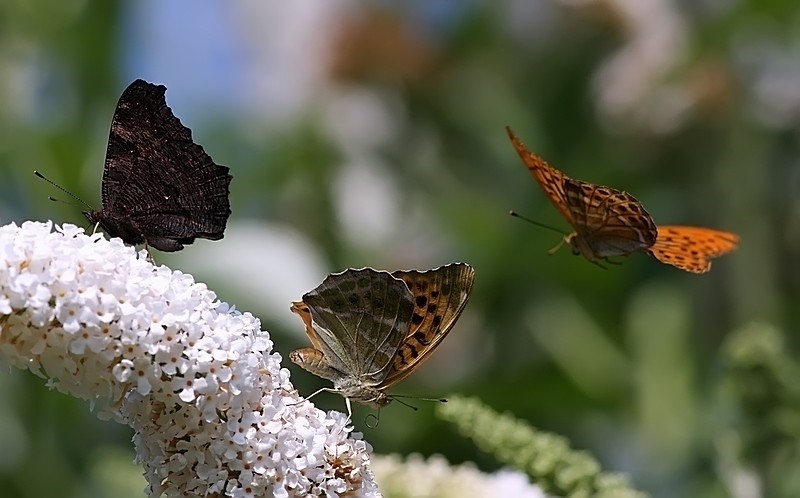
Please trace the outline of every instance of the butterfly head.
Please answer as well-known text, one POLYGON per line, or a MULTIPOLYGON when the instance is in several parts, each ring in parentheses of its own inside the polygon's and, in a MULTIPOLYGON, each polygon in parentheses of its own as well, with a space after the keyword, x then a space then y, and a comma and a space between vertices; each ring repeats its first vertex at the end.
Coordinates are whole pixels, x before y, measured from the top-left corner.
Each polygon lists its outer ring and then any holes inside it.
POLYGON ((92 210, 90 211, 83 211, 83 214, 87 219, 90 223, 95 224, 101 223, 103 216, 102 210, 92 210))
POLYGON ((593 249, 585 237, 581 237, 577 232, 572 232, 564 237, 563 242, 569 246, 573 255, 582 255, 591 260, 597 259, 595 256, 593 249))
POLYGON ((345 376, 341 378, 334 380, 334 387, 336 391, 344 397, 356 402, 378 409, 390 403, 394 399, 389 395, 375 387, 364 384, 362 381, 351 376, 345 376))
POLYGON ((109 236, 121 238, 126 243, 132 245, 140 244, 146 242, 140 231, 133 222, 125 218, 109 215, 106 211, 102 210, 84 211, 83 213, 87 220, 94 225, 98 224, 109 236))
POLYGON ((394 398, 381 391, 369 388, 371 389, 361 389, 356 396, 349 397, 353 400, 376 409, 380 409, 390 403, 394 398))
POLYGON ((100 210, 89 210, 82 213, 86 218, 95 228, 98 226, 111 237, 119 236, 120 230, 115 230, 115 226, 113 224, 109 228, 108 218, 101 208, 100 210))

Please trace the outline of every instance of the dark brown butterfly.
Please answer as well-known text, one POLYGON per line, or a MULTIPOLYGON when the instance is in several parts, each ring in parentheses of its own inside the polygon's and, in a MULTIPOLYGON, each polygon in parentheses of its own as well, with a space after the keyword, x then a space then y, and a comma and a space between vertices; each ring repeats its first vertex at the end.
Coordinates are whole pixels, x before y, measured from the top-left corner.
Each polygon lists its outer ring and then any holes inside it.
POLYGON ((229 185, 232 178, 227 167, 216 164, 203 148, 192 140, 191 130, 184 126, 167 105, 165 99, 166 86, 149 83, 139 79, 129 85, 119 99, 111 125, 102 184, 102 209, 83 213, 90 222, 99 224, 105 232, 131 245, 142 244, 167 252, 178 251, 198 238, 217 240, 222 238, 230 212, 229 185))

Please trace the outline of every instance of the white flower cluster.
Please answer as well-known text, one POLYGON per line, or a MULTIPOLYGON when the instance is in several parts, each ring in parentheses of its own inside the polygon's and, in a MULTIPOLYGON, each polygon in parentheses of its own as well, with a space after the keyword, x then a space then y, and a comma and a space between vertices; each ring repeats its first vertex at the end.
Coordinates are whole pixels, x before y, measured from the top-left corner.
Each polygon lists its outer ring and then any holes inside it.
POLYGON ((538 487, 529 483, 528 478, 519 471, 503 470, 490 474, 483 473, 472 464, 452 466, 441 456, 435 454, 426 460, 419 455, 412 454, 405 461, 398 455, 374 456, 372 462, 376 478, 387 496, 409 498, 481 498, 489 496, 524 498, 545 498, 545 493, 538 487))
POLYGON ((86 236, 82 229, 68 224, 53 230, 52 223, 25 222, 21 227, 12 224, 0 227, 0 361, 47 377, 49 386, 97 405, 101 414, 133 426, 138 461, 144 466, 150 495, 187 496, 380 496, 370 469, 370 446, 359 438, 347 438, 343 413, 325 414, 301 399, 290 385, 288 370, 280 368, 280 355, 271 352, 273 345, 257 319, 216 300, 215 294, 186 274, 163 267, 157 268, 118 239, 107 240, 100 234, 86 236))

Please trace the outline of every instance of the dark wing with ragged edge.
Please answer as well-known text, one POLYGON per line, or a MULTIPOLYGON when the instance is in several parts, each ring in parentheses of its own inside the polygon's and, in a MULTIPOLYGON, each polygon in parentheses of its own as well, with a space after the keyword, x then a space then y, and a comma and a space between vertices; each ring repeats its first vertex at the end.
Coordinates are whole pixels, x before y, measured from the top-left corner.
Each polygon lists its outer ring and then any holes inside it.
POLYGON ((676 226, 659 226, 656 243, 646 251, 661 262, 692 273, 704 273, 711 269, 711 259, 735 250, 738 246, 740 239, 738 235, 728 232, 698 227, 676 226))
POLYGON ((181 244, 191 243, 197 237, 215 240, 221 239, 230 213, 229 185, 232 178, 227 167, 216 164, 200 145, 194 143, 190 129, 184 126, 167 105, 165 99, 166 86, 135 80, 122 94, 117 105, 110 131, 102 188, 103 214, 107 216, 126 218, 133 222, 146 239, 173 239, 181 244))
POLYGON ((564 188, 564 181, 570 177, 549 165, 543 158, 526 148, 524 144, 510 127, 506 127, 508 135, 514 147, 531 174, 535 179, 546 194, 552 203, 571 225, 575 224, 567 204, 566 194, 564 188))
POLYGON ((385 378, 411 323, 414 306, 411 294, 403 281, 395 278, 387 272, 366 268, 358 270, 351 269, 341 273, 329 275, 320 286, 303 296, 303 301, 307 306, 311 316, 311 323, 318 338, 319 348, 324 354, 330 366, 360 380, 365 386, 378 386, 385 378))
POLYGON ((566 179, 564 185, 568 205, 575 223, 575 228, 578 233, 592 243, 596 243, 604 248, 614 248, 621 254, 647 249, 655 243, 657 235, 656 225, 649 214, 638 200, 628 193, 609 187, 596 185, 578 180, 566 179))
POLYGON ((392 275, 403 280, 408 286, 414 298, 414 310, 410 329, 394 359, 392 369, 382 386, 388 387, 401 381, 428 357, 447 335, 461 314, 469 298, 474 280, 474 269, 465 263, 453 263, 433 270, 425 271, 394 271, 392 275))

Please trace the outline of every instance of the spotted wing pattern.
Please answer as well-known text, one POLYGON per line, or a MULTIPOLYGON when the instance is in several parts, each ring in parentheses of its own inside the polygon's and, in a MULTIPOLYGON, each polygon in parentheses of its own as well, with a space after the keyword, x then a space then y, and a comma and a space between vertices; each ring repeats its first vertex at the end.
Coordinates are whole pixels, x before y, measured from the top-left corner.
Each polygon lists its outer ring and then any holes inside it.
POLYGON ((321 285, 303 296, 304 306, 293 306, 306 324, 306 331, 315 349, 322 353, 328 365, 353 383, 365 386, 376 386, 382 383, 391 369, 393 359, 405 336, 411 322, 413 310, 412 298, 405 284, 387 272, 367 268, 358 270, 352 269, 328 276, 321 285))
POLYGON ((194 143, 190 130, 184 126, 167 105, 165 98, 166 87, 137 80, 128 86, 119 99, 111 127, 102 184, 102 209, 84 213, 92 223, 98 223, 109 235, 119 237, 129 244, 145 243, 162 251, 176 251, 193 242, 197 237, 215 240, 221 239, 231 211, 228 198, 231 176, 227 167, 216 164, 200 145, 194 143))
POLYGON ((656 243, 646 251, 661 262, 694 273, 706 273, 710 268, 712 259, 737 249, 740 239, 736 234, 706 228, 679 226, 659 226, 656 243))
POLYGON ((645 249, 656 243, 657 229, 651 217, 638 200, 626 192, 577 180, 566 178, 564 184, 567 204, 577 233, 586 240, 592 249, 593 254, 599 257, 618 256, 645 249))
POLYGON ((422 272, 414 270, 406 271, 396 271, 391 274, 404 281, 413 295, 414 309, 409 330, 394 359, 392 369, 383 384, 387 388, 403 380, 426 359, 448 334, 466 306, 474 281, 474 271, 471 266, 461 263, 455 263, 432 270, 422 272))
POLYGON ((474 278, 474 271, 469 265, 456 263, 428 271, 407 270, 390 273, 366 268, 329 275, 320 286, 304 295, 302 301, 293 302, 291 310, 300 316, 313 347, 293 351, 289 356, 292 361, 310 372, 333 382, 335 391, 349 399, 381 407, 392 399, 382 392, 404 379, 438 346, 451 329, 467 302, 474 278))
POLYGON ((592 261, 602 260, 610 256, 624 255, 647 248, 655 242, 657 231, 653 220, 638 200, 626 192, 573 179, 548 164, 544 159, 527 149, 517 135, 507 126, 507 132, 513 145, 527 168, 553 204, 575 230, 577 238, 570 234, 565 238, 576 250, 592 261))
POLYGON ((550 166, 543 158, 529 150, 510 127, 505 127, 512 144, 529 171, 553 204, 569 223, 574 227, 575 223, 571 211, 568 206, 564 183, 568 177, 558 170, 550 166))

